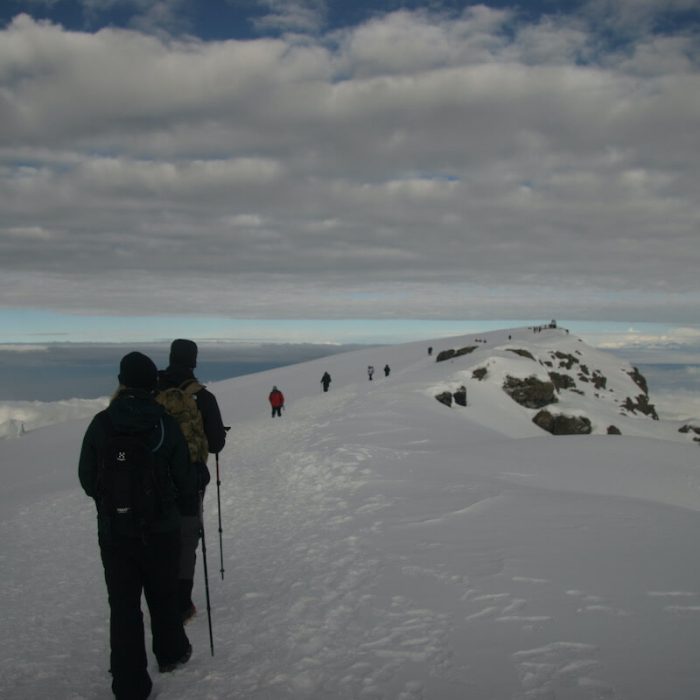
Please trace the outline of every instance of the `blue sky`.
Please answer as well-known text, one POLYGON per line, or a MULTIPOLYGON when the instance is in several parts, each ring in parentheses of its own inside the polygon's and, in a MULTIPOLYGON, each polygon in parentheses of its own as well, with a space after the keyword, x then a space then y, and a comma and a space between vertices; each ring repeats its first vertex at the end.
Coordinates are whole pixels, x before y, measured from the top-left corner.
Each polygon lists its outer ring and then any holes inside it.
POLYGON ((653 329, 670 345, 690 342, 700 327, 699 239, 700 45, 700 9, 696 0, 593 0, 508 3, 288 0, 4 0, 0 13, 0 342, 167 337, 178 335, 379 343, 386 336, 409 339, 492 322, 526 325, 551 319, 653 329))

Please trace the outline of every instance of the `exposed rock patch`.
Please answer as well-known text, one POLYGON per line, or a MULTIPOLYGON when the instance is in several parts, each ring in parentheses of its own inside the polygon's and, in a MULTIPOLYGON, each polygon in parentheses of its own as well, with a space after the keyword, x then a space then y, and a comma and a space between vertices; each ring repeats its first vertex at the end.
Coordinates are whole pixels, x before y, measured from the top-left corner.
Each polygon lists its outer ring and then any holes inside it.
POLYGON ((514 353, 520 356, 528 358, 534 361, 536 361, 534 356, 528 351, 524 349, 507 348, 507 351, 514 353))
POLYGON ((546 410, 541 410, 534 416, 533 421, 539 427, 554 435, 577 435, 590 434, 592 431, 591 421, 585 416, 570 416, 562 414, 554 415, 546 410))
POLYGON ((564 353, 560 351, 557 351, 551 354, 559 360, 559 366, 570 370, 572 366, 579 363, 579 360, 571 354, 564 353))
POLYGON ((467 389, 463 384, 457 391, 452 394, 455 403, 462 406, 467 406, 467 389))
POLYGON ((629 397, 627 397, 622 405, 623 408, 634 413, 639 412, 650 417, 654 420, 659 420, 659 418, 654 405, 649 403, 647 394, 639 394, 634 401, 629 397))
POLYGON ((534 376, 523 379, 507 376, 504 382, 503 387, 504 391, 515 401, 521 405, 528 408, 540 408, 544 406, 556 403, 555 388, 553 383, 543 381, 534 376))
POLYGON ((481 367, 473 370, 472 374, 473 378, 481 381, 485 378, 488 373, 487 367, 481 367))
POLYGON ((607 378, 599 370, 595 370, 592 375, 591 379, 596 389, 605 389, 607 385, 607 378))
POLYGON ((462 406, 467 406, 467 389, 463 384, 455 392, 445 391, 435 396, 436 400, 451 408, 453 402, 462 406))
POLYGON ((612 435, 621 435, 621 432, 619 428, 618 428, 614 425, 610 425, 607 429, 607 434, 612 435))
POLYGON ((449 407, 453 406, 452 405, 452 393, 448 391, 444 391, 434 397, 438 400, 438 401, 449 407))
POLYGON ((476 348, 476 346, 467 346, 457 349, 450 349, 442 351, 438 354, 436 358, 436 362, 440 362, 444 361, 473 352, 476 348))
POLYGON ((648 387, 647 382, 645 378, 639 371, 637 367, 633 367, 632 371, 627 373, 635 383, 642 390, 645 395, 648 395, 648 387))
POLYGON ((558 373, 553 371, 549 372, 549 376, 553 384, 557 391, 564 389, 571 389, 577 387, 572 377, 568 375, 558 373))

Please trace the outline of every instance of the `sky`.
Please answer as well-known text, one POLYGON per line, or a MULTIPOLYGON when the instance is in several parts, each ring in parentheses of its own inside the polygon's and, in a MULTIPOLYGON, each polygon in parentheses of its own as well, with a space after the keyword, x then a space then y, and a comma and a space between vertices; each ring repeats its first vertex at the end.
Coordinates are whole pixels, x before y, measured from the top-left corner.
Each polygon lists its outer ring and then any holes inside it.
MULTIPOLYGON (((621 414, 620 404, 640 391, 628 374, 631 366, 564 333, 503 329, 490 333, 474 352, 439 364, 418 342, 390 348, 392 372, 366 381, 366 364, 382 367, 386 357, 375 347, 216 383, 212 388, 230 430, 220 461, 220 500, 211 485, 203 501, 214 656, 210 652, 201 551, 197 563, 193 598, 200 611, 185 629, 194 649, 190 662, 174 673, 158 674, 147 631, 147 657, 159 700, 242 698, 249 700, 632 700, 694 700, 700 696, 700 559, 700 485, 695 434, 678 432, 678 422, 621 414), (545 366, 505 349, 510 334, 512 349, 526 350, 542 362, 578 357, 578 363, 555 371, 576 381, 552 410, 586 415, 595 427, 595 434, 555 437, 538 429, 530 418, 537 412, 514 403, 501 389, 503 374, 523 378, 545 366), (282 418, 271 419, 266 397, 273 383, 284 389, 288 400, 282 418), (468 406, 438 404, 435 394, 467 385, 468 406), (607 379, 606 392, 581 379, 583 365, 607 379), (318 380, 327 368, 333 379, 329 393, 322 393, 318 380), (483 382, 471 377, 475 367, 489 368, 483 382), (604 434, 611 423, 623 434, 604 434)), ((4 700, 110 700, 108 605, 97 540, 94 503, 79 488, 76 460, 89 419, 107 401, 82 405, 40 406, 44 415, 20 414, 14 436, 0 440, 0 464, 7 465, 0 494, 0 602, 4 630, 0 638, 0 694, 4 700)), ((471 344, 471 336, 462 336, 455 347, 471 344)), ((451 348, 444 339, 432 339, 436 347, 451 348)))
POLYGON ((4 0, 0 6, 0 325, 4 342, 45 342, 51 338, 121 340, 131 332, 162 336, 235 334, 246 332, 316 341, 319 323, 336 323, 328 342, 356 342, 369 324, 433 322, 566 319, 571 321, 670 324, 682 335, 700 330, 699 236, 700 16, 697 0, 596 0, 508 3, 294 0, 4 0))

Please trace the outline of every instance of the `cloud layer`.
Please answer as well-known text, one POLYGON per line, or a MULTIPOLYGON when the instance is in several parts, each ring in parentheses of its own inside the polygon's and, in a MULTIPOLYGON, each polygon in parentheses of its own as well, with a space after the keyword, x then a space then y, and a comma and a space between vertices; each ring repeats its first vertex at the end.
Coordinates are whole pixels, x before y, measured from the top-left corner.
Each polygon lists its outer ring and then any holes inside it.
MULTIPOLYGON (((0 34, 0 290, 4 304, 104 313, 208 312, 249 317, 586 317, 697 322, 698 276, 700 97, 698 35, 689 28, 653 33, 659 2, 621 3, 591 2, 575 15, 543 16, 525 23, 512 12, 475 5, 459 13, 396 10, 341 30, 323 32, 323 4, 270 2, 259 23, 295 32, 220 42, 117 27, 79 33, 20 14, 0 34), (624 42, 605 42, 593 27, 611 26, 625 26, 624 42)), ((162 3, 160 12, 171 17, 178 3, 162 3)), ((664 8, 687 11, 689 2, 678 0, 664 8)))

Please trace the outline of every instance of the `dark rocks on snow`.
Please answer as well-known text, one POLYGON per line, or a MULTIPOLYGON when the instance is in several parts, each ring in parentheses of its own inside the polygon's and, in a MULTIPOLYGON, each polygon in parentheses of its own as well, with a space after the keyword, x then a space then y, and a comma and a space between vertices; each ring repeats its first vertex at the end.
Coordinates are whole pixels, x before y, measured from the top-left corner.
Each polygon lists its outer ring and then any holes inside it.
POLYGON ((555 435, 577 435, 590 434, 592 431, 591 421, 585 416, 568 416, 563 414, 553 415, 548 411, 542 409, 534 416, 533 421, 539 427, 555 435))
POLYGON ((614 425, 610 425, 607 429, 607 434, 612 435, 621 435, 621 432, 619 428, 618 428, 614 425))
POLYGON ((607 378, 599 370, 595 370, 592 375, 592 381, 596 389, 605 389, 607 385, 607 378))
POLYGON ((523 379, 507 376, 503 385, 504 391, 515 401, 521 405, 528 408, 538 408, 558 402, 555 393, 555 388, 553 383, 543 381, 533 376, 523 379))
POLYGON ((579 363, 579 360, 571 354, 564 353, 560 351, 553 352, 553 356, 560 360, 559 366, 570 370, 572 366, 579 363))
POLYGON ((551 371, 553 372, 549 372, 549 376, 552 381, 555 387, 558 391, 564 389, 571 389, 577 387, 572 377, 568 375, 555 372, 551 371))
POLYGON ((645 395, 648 395, 648 387, 647 382, 645 378, 639 371, 637 367, 633 367, 632 371, 627 373, 638 387, 643 391, 645 395))
POLYGON ((476 349, 476 346, 467 346, 457 349, 450 349, 442 351, 438 354, 436 358, 436 362, 440 362, 444 361, 460 356, 468 354, 472 352, 476 349))
POLYGON ((463 406, 467 405, 467 388, 463 385, 454 393, 447 391, 442 392, 435 397, 438 401, 449 407, 452 407, 453 399, 456 404, 463 406))
POLYGON ((453 398, 455 403, 462 406, 467 406, 467 390, 465 386, 461 386, 457 391, 453 393, 453 398))
POLYGON ((509 348, 507 350, 520 356, 528 358, 534 361, 535 361, 535 357, 528 351, 523 349, 519 349, 509 348))
MULTIPOLYGON (((700 436, 700 427, 688 424, 684 424, 679 430, 680 433, 688 433, 692 432, 696 435, 700 436)), ((700 443, 700 437, 692 437, 693 441, 700 443)))
POLYGON ((634 413, 639 412, 650 417, 654 420, 659 420, 656 410, 654 405, 649 403, 647 394, 639 394, 634 401, 629 397, 627 397, 622 405, 623 408, 634 413))
POLYGON ((449 407, 453 406, 452 405, 452 392, 446 391, 439 394, 435 397, 438 401, 449 407))
POLYGON ((474 378, 480 381, 484 379, 488 372, 487 368, 485 367, 479 367, 481 368, 476 368, 472 373, 473 378, 474 378))

